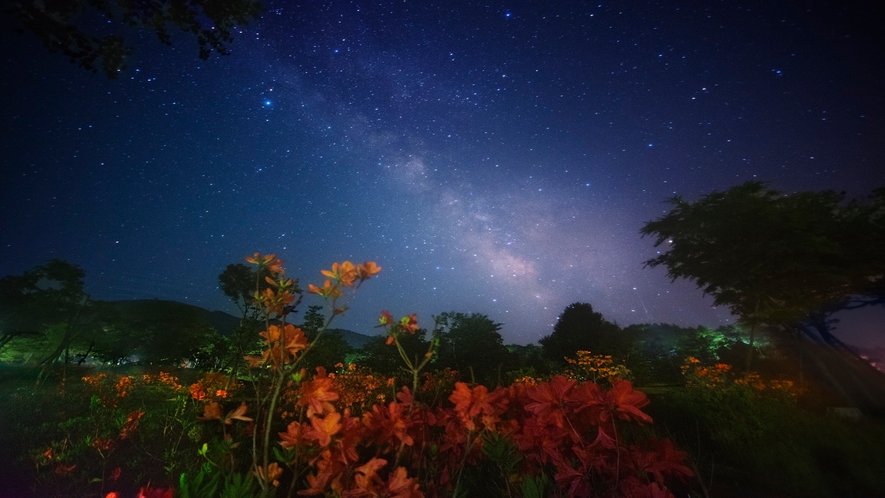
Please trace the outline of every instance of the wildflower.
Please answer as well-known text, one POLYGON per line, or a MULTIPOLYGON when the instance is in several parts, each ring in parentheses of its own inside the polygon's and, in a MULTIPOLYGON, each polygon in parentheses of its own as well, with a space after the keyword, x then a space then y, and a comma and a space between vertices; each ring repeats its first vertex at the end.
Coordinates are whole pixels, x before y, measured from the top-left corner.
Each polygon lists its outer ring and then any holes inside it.
POLYGON ((375 262, 365 262, 362 264, 358 265, 356 269, 358 277, 361 281, 367 280, 381 271, 381 267, 377 266, 375 262))
POLYGON ((307 414, 309 417, 315 414, 329 413, 335 410, 330 401, 338 400, 339 396, 333 385, 332 380, 327 376, 324 367, 316 367, 317 374, 312 381, 302 382, 301 389, 302 395, 296 404, 308 407, 307 414))
POLYGON ((194 383, 189 387, 189 391, 192 398, 197 401, 202 400, 206 397, 206 393, 203 388, 203 386, 199 383, 194 383))
POLYGON ((230 425, 233 419, 249 422, 253 421, 253 419, 245 416, 247 410, 247 406, 245 402, 242 402, 240 406, 236 409, 230 412, 224 420, 225 424, 230 425))
POLYGON ((328 413, 323 419, 316 415, 311 417, 311 429, 307 431, 306 437, 318 441, 321 446, 328 446, 331 441, 331 437, 339 432, 342 427, 340 414, 336 412, 328 413))
POLYGON ((145 412, 141 411, 131 411, 128 415, 125 423, 120 433, 120 439, 126 439, 134 432, 138 425, 138 421, 141 419, 145 412))
POLYGON ((262 466, 258 466, 255 474, 261 479, 267 482, 268 480, 274 487, 278 487, 280 483, 278 479, 282 475, 283 471, 281 467, 275 462, 268 464, 266 473, 262 466))
POLYGON ((72 472, 77 466, 76 464, 63 464, 59 463, 56 467, 54 472, 58 475, 66 475, 72 472))
POLYGON ((328 278, 324 283, 322 288, 319 288, 313 284, 309 284, 309 291, 319 295, 326 299, 330 298, 335 299, 339 298, 343 295, 343 291, 336 285, 333 285, 331 281, 328 278))
POLYGON ((343 286, 348 287, 352 287, 358 275, 356 267, 349 261, 345 261, 341 263, 334 262, 331 270, 321 270, 321 273, 325 276, 338 282, 343 286))
POLYGON ((137 498, 174 498, 174 490, 171 488, 165 488, 167 489, 159 488, 153 489, 148 485, 140 488, 137 498))
POLYGON ((413 314, 408 316, 404 316, 400 321, 400 326, 406 333, 414 334, 419 328, 417 321, 417 314, 413 314))
POLYGON ((301 424, 294 420, 293 422, 289 423, 285 432, 279 432, 278 434, 281 440, 280 444, 284 449, 289 450, 295 447, 302 441, 304 430, 301 424))
POLYGON ((211 420, 221 420, 223 413, 221 405, 214 401, 204 406, 204 412, 203 416, 196 417, 200 420, 208 421, 211 420))
POLYGON ((265 255, 263 256, 256 252, 253 257, 245 257, 246 261, 259 267, 259 269, 266 268, 270 273, 279 274, 285 273, 282 267, 284 261, 277 259, 275 254, 265 255))

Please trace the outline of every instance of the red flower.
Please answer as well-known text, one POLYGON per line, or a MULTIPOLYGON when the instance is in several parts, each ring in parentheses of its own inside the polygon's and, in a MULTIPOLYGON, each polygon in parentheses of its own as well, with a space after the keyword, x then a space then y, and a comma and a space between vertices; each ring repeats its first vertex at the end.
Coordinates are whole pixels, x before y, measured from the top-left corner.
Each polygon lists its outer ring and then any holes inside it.
MULTIPOLYGON (((606 411, 611 414, 623 420, 633 420, 640 423, 652 423, 652 418, 639 409, 649 404, 649 400, 644 393, 634 390, 631 382, 626 380, 616 380, 613 384, 612 389, 603 396, 606 402, 606 411)), ((607 414, 604 412, 600 414, 602 418, 607 420, 607 414)))
POLYGON ((174 492, 172 488, 167 488, 165 489, 161 488, 153 489, 148 485, 140 488, 137 498, 174 498, 174 492))
POLYGON ((378 471, 387 465, 387 461, 379 458, 372 458, 369 462, 355 469, 354 482, 359 489, 355 489, 346 494, 348 496, 352 495, 355 496, 380 496, 378 488, 382 483, 381 479, 377 474, 378 471))
POLYGON ((419 485, 416 478, 408 478, 407 470, 403 467, 397 467, 388 479, 386 496, 393 498, 423 498, 424 494, 420 490, 419 485))
POLYGON ((525 405, 525 409, 535 415, 541 423, 547 423, 552 424, 559 428, 564 428, 566 418, 565 403, 577 383, 576 379, 569 379, 560 375, 556 375, 548 382, 541 383, 527 388, 527 395, 533 401, 525 405))
POLYGON ((491 430, 498 421, 498 416, 506 407, 505 390, 497 389, 490 394, 484 385, 478 385, 472 391, 464 382, 457 382, 453 393, 448 399, 455 404, 455 410, 468 430, 475 430, 474 417, 482 415, 483 425, 491 430))
POLYGON ((692 471, 683 464, 687 453, 676 448, 671 440, 667 439, 652 441, 652 451, 645 451, 633 447, 633 465, 637 471, 650 473, 659 484, 664 485, 664 475, 677 475, 681 477, 689 477, 694 475, 692 471))
POLYGON ((394 437, 410 447, 415 443, 413 439, 408 433, 409 425, 409 420, 404 417, 403 408, 401 404, 392 401, 388 406, 381 404, 374 405, 371 412, 368 412, 363 415, 363 424, 368 430, 371 437, 378 441, 386 442, 391 441, 394 437))

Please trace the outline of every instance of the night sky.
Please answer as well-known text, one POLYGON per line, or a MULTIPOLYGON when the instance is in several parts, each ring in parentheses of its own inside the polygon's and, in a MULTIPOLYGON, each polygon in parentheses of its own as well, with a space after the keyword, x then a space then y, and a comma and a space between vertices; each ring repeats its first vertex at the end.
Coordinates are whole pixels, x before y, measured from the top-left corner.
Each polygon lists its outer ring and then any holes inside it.
MULTIPOLYGON (((663 201, 677 193, 689 200, 754 179, 786 192, 833 189, 858 198, 885 184, 885 108, 880 19, 872 12, 758 2, 750 6, 732 2, 652 3, 514 2, 470 5, 466 2, 268 2, 262 17, 237 31, 230 56, 199 60, 195 40, 179 35, 168 48, 151 33, 129 37, 136 50, 119 80, 87 72, 44 50, 34 35, 3 32, 0 264, 0 275, 19 274, 56 257, 79 265, 86 271, 86 290, 96 299, 169 299, 236 312, 218 287, 217 274, 255 252, 279 254, 290 276, 321 285, 320 271, 335 261, 376 261, 384 270, 361 288, 338 326, 370 335, 382 308, 398 315, 419 313, 419 322, 430 327, 432 315, 448 311, 483 313, 501 324, 505 343, 528 344, 551 332, 558 314, 571 302, 587 302, 618 325, 659 322, 712 327, 735 322, 726 308, 715 309, 690 282, 670 283, 663 268, 642 268, 655 253, 652 240, 638 235, 642 224, 666 213, 663 201)), ((836 335, 859 345, 885 344, 881 315, 848 316, 836 335)))

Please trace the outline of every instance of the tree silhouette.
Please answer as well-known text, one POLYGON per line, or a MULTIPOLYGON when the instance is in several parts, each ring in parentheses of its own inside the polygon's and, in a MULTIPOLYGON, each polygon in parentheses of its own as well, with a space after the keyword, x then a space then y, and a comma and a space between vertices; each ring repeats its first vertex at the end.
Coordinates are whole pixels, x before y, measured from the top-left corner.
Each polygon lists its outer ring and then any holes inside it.
POLYGON ((666 201, 674 207, 667 215, 645 224, 641 231, 643 235, 655 235, 655 247, 665 245, 666 252, 645 262, 650 267, 664 265, 671 280, 683 278, 693 281, 706 293, 713 296, 715 304, 727 306, 750 325, 750 347, 747 358, 747 369, 751 366, 755 329, 761 323, 788 325, 804 320, 811 312, 842 302, 852 295, 871 292, 885 273, 885 250, 881 192, 873 204, 843 203, 845 195, 830 191, 801 193, 789 195, 770 189, 760 182, 749 182, 722 192, 714 192, 691 204, 676 196, 666 201))
POLYGON ((262 5, 256 0, 155 0, 149 1, 99 0, 50 0, 42 1, 14 0, 7 3, 3 11, 14 18, 19 32, 29 32, 37 36, 50 52, 63 54, 80 67, 93 72, 101 68, 109 78, 115 78, 126 66, 126 58, 133 52, 123 35, 131 33, 132 29, 153 31, 163 44, 171 45, 172 34, 170 28, 196 37, 199 47, 199 58, 206 59, 214 52, 224 55, 230 54, 227 45, 233 41, 232 32, 234 28, 258 17, 262 5))
POLYGON ((441 327, 436 368, 451 368, 460 372, 465 379, 477 382, 486 382, 488 386, 503 382, 498 373, 507 369, 511 362, 509 350, 504 346, 502 337, 499 332, 502 325, 479 313, 467 314, 452 312, 440 314, 437 320, 441 327))
POLYGON ((37 333, 53 328, 60 331, 57 342, 51 352, 41 359, 40 364, 48 367, 61 360, 64 366, 64 375, 71 358, 71 348, 75 341, 100 331, 100 321, 107 311, 107 307, 92 301, 83 289, 84 271, 78 266, 56 259, 17 276, 8 276, 0 279, 0 316, 4 333, 0 337, 0 346, 5 345, 18 336, 37 333))
POLYGON ((552 334, 544 337, 539 341, 545 356, 549 359, 558 363, 564 363, 564 357, 574 357, 576 352, 580 350, 586 350, 598 354, 610 354, 618 352, 622 349, 622 343, 625 338, 618 326, 604 319, 601 313, 595 312, 590 304, 577 302, 567 306, 559 318, 552 334))

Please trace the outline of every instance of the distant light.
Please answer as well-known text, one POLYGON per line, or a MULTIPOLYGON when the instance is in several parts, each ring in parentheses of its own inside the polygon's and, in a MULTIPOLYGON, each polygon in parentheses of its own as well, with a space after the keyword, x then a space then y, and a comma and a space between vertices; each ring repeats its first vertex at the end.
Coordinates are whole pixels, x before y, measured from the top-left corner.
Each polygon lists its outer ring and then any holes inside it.
POLYGON ((270 100, 265 100, 264 102, 264 106, 267 107, 271 107, 272 105, 272 101, 270 100))

